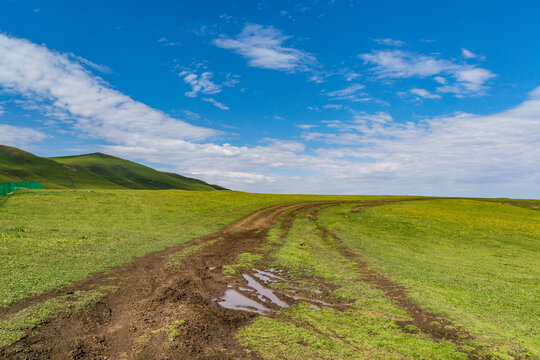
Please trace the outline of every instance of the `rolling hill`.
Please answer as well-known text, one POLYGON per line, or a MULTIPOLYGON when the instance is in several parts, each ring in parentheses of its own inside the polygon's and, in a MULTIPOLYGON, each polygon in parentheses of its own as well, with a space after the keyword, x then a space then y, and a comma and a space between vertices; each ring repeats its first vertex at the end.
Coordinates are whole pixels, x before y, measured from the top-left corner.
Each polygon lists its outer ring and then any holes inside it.
POLYGON ((12 147, 0 145, 0 182, 25 180, 39 182, 46 188, 101 189, 150 189, 154 190, 169 189, 200 190, 225 190, 221 186, 207 184, 200 180, 176 174, 158 171, 149 167, 133 162, 105 154, 97 153, 62 157, 48 158, 39 157, 28 152, 12 147))

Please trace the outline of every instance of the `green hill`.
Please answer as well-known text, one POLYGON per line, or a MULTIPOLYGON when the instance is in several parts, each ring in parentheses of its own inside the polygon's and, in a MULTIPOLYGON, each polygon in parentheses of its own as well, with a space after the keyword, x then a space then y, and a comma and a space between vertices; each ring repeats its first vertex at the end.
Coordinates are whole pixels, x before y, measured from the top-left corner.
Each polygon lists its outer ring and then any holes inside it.
POLYGON ((173 189, 196 190, 223 190, 220 186, 211 185, 199 180, 175 174, 158 171, 143 165, 115 157, 99 153, 53 158, 43 158, 13 147, 0 145, 0 182, 25 180, 40 182, 45 188, 112 189, 173 189))
POLYGON ((219 188, 199 180, 179 175, 158 171, 146 166, 130 161, 100 153, 89 154, 63 157, 50 158, 65 165, 74 166, 85 168, 111 182, 125 188, 136 189, 178 189, 201 190, 215 190, 219 188))

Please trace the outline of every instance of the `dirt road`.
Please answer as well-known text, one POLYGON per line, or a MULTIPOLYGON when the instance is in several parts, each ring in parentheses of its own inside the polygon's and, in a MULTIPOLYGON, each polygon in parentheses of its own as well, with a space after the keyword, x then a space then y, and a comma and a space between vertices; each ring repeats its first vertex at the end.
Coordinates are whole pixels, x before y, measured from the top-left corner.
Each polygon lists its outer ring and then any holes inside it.
MULTIPOLYGON (((185 359, 258 358, 253 354, 249 354, 238 344, 233 335, 238 328, 246 324, 258 314, 225 309, 215 301, 217 295, 223 293, 228 284, 222 272, 222 265, 234 262, 238 254, 248 252, 264 243, 267 233, 292 210, 305 209, 319 206, 324 203, 300 203, 275 206, 255 212, 215 233, 163 251, 150 254, 107 273, 89 278, 61 291, 52 292, 49 296, 107 285, 117 286, 117 290, 101 301, 71 314, 60 314, 30 331, 26 337, 14 344, 0 350, 0 357, 23 359, 117 359, 125 358, 144 359, 165 359, 170 358, 185 359), (185 259, 180 267, 170 267, 169 260, 171 255, 191 246, 208 242, 212 243, 185 259), (183 347, 177 347, 170 341, 169 326, 179 319, 183 322, 182 330, 183 347)), ((3 314, 17 311, 31 303, 32 299, 14 305, 3 314)), ((43 296, 33 301, 43 300, 43 296)))
MULTIPOLYGON (((232 280, 223 274, 223 266, 234 263, 240 254, 254 251, 264 245, 269 231, 280 222, 283 238, 298 214, 308 214, 317 225, 317 210, 343 202, 309 202, 278 205, 257 211, 217 232, 159 252, 152 253, 124 266, 113 269, 105 274, 99 274, 78 282, 71 286, 14 304, 0 313, 0 318, 8 316, 34 303, 65 293, 95 289, 104 286, 113 286, 117 289, 102 300, 70 313, 60 313, 28 332, 24 338, 0 350, 0 358, 27 359, 216 359, 259 358, 257 354, 241 346, 234 336, 238 329, 248 324, 260 314, 255 311, 240 311, 221 307, 219 296, 229 288, 232 280), (180 266, 171 266, 171 258, 190 248, 198 248, 183 259, 180 266)), ((425 311, 406 298, 404 288, 380 274, 368 269, 366 263, 342 244, 340 250, 342 255, 356 261, 364 276, 365 281, 383 290, 387 297, 412 316, 412 323, 436 339, 445 339, 459 343, 460 339, 469 335, 453 329, 452 324, 436 314, 425 311), (431 325, 435 319, 442 325, 438 326, 431 325)), ((394 199, 362 202, 358 207, 373 206, 413 199, 394 199)), ((254 296, 250 301, 255 306, 279 307, 281 299, 261 305, 254 296)), ((253 282, 259 285, 253 278, 238 276, 238 283, 253 282)), ((325 228, 318 225, 323 238, 334 236, 325 228)), ((469 358, 475 358, 474 352, 468 352, 469 358)), ((298 295, 297 300, 311 301, 298 295)))

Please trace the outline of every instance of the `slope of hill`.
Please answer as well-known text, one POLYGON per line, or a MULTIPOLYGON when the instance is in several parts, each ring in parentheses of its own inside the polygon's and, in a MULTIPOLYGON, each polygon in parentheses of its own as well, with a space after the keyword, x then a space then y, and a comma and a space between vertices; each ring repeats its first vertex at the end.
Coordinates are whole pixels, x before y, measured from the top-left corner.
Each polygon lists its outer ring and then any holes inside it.
POLYGON ((11 181, 35 181, 40 183, 46 188, 91 188, 120 189, 121 187, 84 168, 76 166, 62 164, 50 159, 40 157, 16 148, 7 146, 0 145, 0 182, 11 181))
POLYGON ((25 180, 39 182, 46 188, 111 189, 173 189, 196 190, 222 190, 219 186, 210 185, 200 180, 184 177, 180 175, 161 172, 139 164, 104 154, 93 154, 54 158, 43 158, 13 147, 0 145, 0 182, 25 180))
POLYGON ((201 190, 215 190, 219 188, 199 180, 175 174, 158 171, 146 166, 137 163, 101 153, 90 154, 50 158, 65 165, 74 166, 85 168, 111 182, 126 188, 135 189, 178 189, 201 190))

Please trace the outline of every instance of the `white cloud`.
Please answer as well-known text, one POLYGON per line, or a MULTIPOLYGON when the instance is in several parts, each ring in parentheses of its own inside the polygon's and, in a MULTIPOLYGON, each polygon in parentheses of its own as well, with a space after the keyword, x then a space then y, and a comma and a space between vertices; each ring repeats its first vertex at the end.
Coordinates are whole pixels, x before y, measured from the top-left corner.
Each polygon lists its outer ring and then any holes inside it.
POLYGON ((353 84, 343 89, 330 92, 327 92, 326 95, 332 97, 341 97, 351 95, 364 88, 366 86, 359 84, 353 84))
POLYGON ((380 39, 371 39, 381 45, 399 47, 400 47, 406 44, 404 42, 400 40, 395 40, 390 38, 386 38, 382 39, 378 38, 380 39))
POLYGON ((497 76, 488 70, 467 64, 460 64, 450 60, 442 59, 436 57, 398 50, 377 50, 367 54, 362 54, 358 56, 367 63, 376 65, 370 70, 380 78, 424 78, 434 76, 434 80, 440 83, 444 83, 448 81, 439 75, 449 75, 454 78, 454 82, 437 90, 444 93, 453 93, 457 96, 474 95, 484 95, 486 88, 485 82, 497 76))
POLYGON ((222 91, 221 85, 216 84, 210 79, 213 77, 213 73, 206 71, 199 75, 193 72, 186 70, 180 72, 178 76, 183 78, 184 82, 191 86, 192 90, 185 93, 186 96, 191 97, 196 97, 199 92, 208 95, 216 94, 222 91))
POLYGON ((317 127, 317 125, 311 124, 296 124, 298 125, 294 125, 297 127, 304 130, 308 130, 312 128, 317 127))
POLYGON ((322 106, 323 108, 328 109, 333 109, 338 110, 343 108, 343 105, 341 104, 326 104, 322 106))
POLYGON ((364 97, 359 97, 359 95, 367 95, 359 90, 365 89, 365 86, 360 84, 352 84, 343 89, 327 92, 325 94, 334 100, 349 100, 355 102, 370 100, 364 97))
POLYGON ((4 106, 3 108, 2 104, 0 104, 0 116, 1 116, 5 113, 4 106))
POLYGON ((232 18, 232 16, 228 15, 225 13, 223 15, 222 13, 219 17, 222 19, 227 22, 230 22, 232 18))
POLYGON ((311 82, 318 83, 322 83, 331 75, 327 73, 325 73, 317 72, 310 76, 309 81, 311 82))
POLYGON ((424 89, 416 88, 412 88, 414 89, 410 89, 409 92, 417 96, 428 99, 440 99, 441 97, 440 95, 431 93, 428 91, 424 89))
POLYGON ((159 43, 163 46, 180 46, 183 45, 179 42, 169 41, 169 39, 165 37, 160 37, 162 38, 158 39, 158 43, 159 43))
POLYGON ((283 43, 291 37, 285 36, 278 30, 271 26, 263 26, 256 24, 246 24, 241 33, 234 37, 222 35, 218 38, 213 40, 212 43, 221 48, 232 50, 237 53, 246 58, 249 66, 289 72, 306 71, 310 71, 316 63, 315 57, 308 53, 291 47, 284 47, 283 43))
POLYGON ((494 77, 496 76, 488 70, 482 68, 466 67, 459 70, 455 71, 454 75, 459 82, 468 90, 474 92, 478 92, 484 88, 483 84, 494 77))
POLYGON ((389 117, 379 116, 384 122, 364 116, 357 117, 349 122, 329 122, 327 126, 336 132, 305 133, 304 138, 311 138, 333 144, 344 144, 350 147, 325 149, 319 151, 319 155, 329 154, 337 158, 355 157, 364 162, 364 166, 357 170, 342 170, 352 183, 359 184, 366 182, 381 181, 382 186, 390 191, 409 193, 480 196, 535 196, 540 190, 537 179, 540 174, 540 87, 531 93, 530 99, 510 110, 490 115, 461 114, 453 116, 428 119, 419 123, 397 123, 389 117))
POLYGON ((38 142, 42 141, 48 137, 45 133, 26 127, 12 126, 8 125, 0 124, 0 144, 5 145, 17 147, 26 147, 31 146, 38 142))
POLYGON ((361 75, 353 71, 345 71, 343 75, 345 80, 347 81, 351 81, 361 76, 361 75))
POLYGON ((365 112, 360 112, 354 114, 353 118, 355 123, 365 124, 366 123, 374 123, 385 124, 393 122, 393 117, 389 113, 385 112, 379 112, 372 114, 365 112))
POLYGON ((426 77, 442 73, 454 67, 453 63, 447 60, 439 59, 433 57, 400 50, 376 50, 371 53, 358 55, 361 59, 368 63, 376 64, 372 71, 381 77, 395 78, 426 77))
POLYGON ((208 102, 217 107, 223 110, 229 110, 231 109, 224 104, 212 98, 202 98, 202 100, 208 102))
POLYGON ((137 143, 140 138, 181 139, 203 139, 218 134, 215 130, 195 126, 174 118, 133 99, 112 88, 100 78, 95 76, 84 68, 77 62, 70 60, 70 56, 53 51, 44 46, 37 45, 26 40, 0 34, 0 87, 5 91, 20 95, 39 107, 44 114, 58 119, 88 136, 116 143, 120 141, 131 144, 137 143))
POLYGON ((440 84, 444 84, 443 85, 447 83, 447 82, 445 78, 440 76, 436 76, 435 78, 434 76, 434 80, 440 84))
POLYGON ((462 48, 462 54, 466 59, 470 59, 478 57, 477 56, 477 55, 470 51, 464 48, 462 48))
POLYGON ((77 61, 82 64, 87 66, 92 69, 106 74, 110 74, 114 71, 108 67, 104 65, 97 64, 89 60, 76 55, 72 53, 69 53, 69 56, 77 61))
POLYGON ((285 17, 292 20, 293 18, 293 17, 289 12, 285 10, 282 10, 279 12, 280 16, 285 17))
POLYGON ((206 169, 200 169, 192 173, 193 176, 198 176, 208 177, 214 179, 214 182, 222 184, 229 184, 233 185, 239 182, 248 185, 264 183, 272 183, 278 179, 274 176, 263 175, 246 172, 234 171, 226 171, 206 169))
POLYGON ((235 74, 227 73, 226 76, 226 81, 224 82, 223 83, 224 86, 229 87, 235 87, 240 82, 239 79, 240 76, 235 74))
POLYGON ((315 132, 307 132, 302 134, 302 139, 309 141, 323 141, 329 144, 350 145, 360 144, 362 141, 362 136, 358 134, 350 133, 344 133, 338 134, 315 132))

